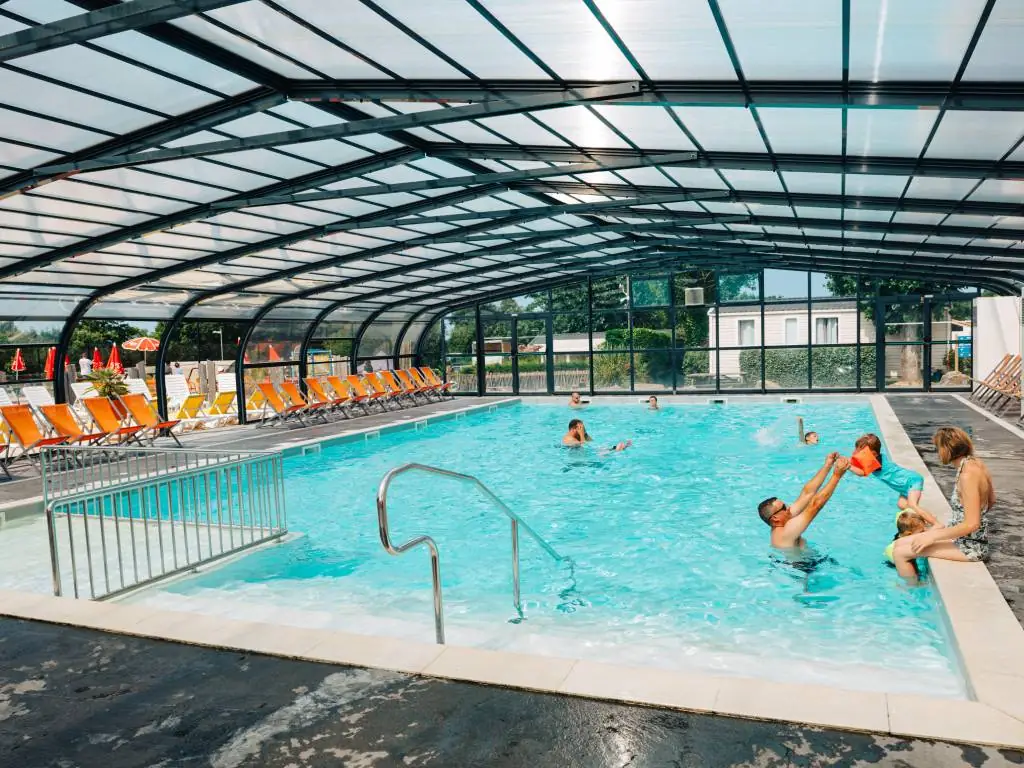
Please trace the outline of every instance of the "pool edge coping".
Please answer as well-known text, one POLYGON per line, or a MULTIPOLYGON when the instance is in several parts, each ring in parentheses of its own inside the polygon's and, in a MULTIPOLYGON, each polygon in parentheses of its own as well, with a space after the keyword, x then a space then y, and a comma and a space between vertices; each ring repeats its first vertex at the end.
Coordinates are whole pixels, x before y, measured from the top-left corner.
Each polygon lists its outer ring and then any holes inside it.
MULTIPOLYGON (((1017 620, 984 563, 958 563, 929 559, 929 570, 970 695, 974 701, 1024 722, 1024 665, 1024 629, 1017 620), (1018 667, 1008 670, 1000 668, 1002 661, 1018 659, 1018 667), (1006 705, 1015 699, 1021 700, 1014 708, 1006 705)), ((884 441, 892 459, 901 465, 920 473, 926 479, 921 504, 946 522, 953 513, 949 503, 884 395, 876 394, 869 398, 884 441)))
MULTIPOLYGON (((389 670, 458 681, 741 718, 787 722, 904 737, 1024 749, 1024 704, 1017 693, 1024 688, 1024 677, 990 669, 984 659, 1016 650, 1024 660, 1024 632, 1010 611, 985 566, 935 562, 933 573, 973 700, 845 689, 833 686, 784 683, 756 678, 725 676, 457 646, 429 644, 387 636, 358 634, 332 629, 311 629, 209 616, 117 602, 80 601, 35 593, 0 590, 0 615, 219 649, 242 651, 303 660, 389 670), (1007 647, 1006 637, 968 631, 979 607, 985 615, 1011 619, 1021 636, 1007 647), (970 569, 970 580, 954 577, 950 569, 970 569)), ((867 396, 893 459, 925 476, 924 504, 942 515, 949 515, 948 503, 883 395, 867 396)), ((287 445, 287 456, 301 455, 310 444, 337 444, 366 438, 367 434, 416 429, 415 423, 454 418, 459 413, 498 409, 521 401, 515 396, 430 416, 287 445)))

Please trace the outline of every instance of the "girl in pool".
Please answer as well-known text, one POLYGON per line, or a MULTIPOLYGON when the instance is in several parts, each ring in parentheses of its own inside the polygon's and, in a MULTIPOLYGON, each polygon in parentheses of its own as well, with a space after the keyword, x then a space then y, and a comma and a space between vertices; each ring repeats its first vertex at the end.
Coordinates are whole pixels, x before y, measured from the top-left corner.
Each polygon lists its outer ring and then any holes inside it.
MULTIPOLYGON (((592 441, 591 437, 587 432, 584 423, 579 419, 574 419, 569 422, 567 433, 562 437, 562 445, 569 447, 581 447, 592 441)), ((622 451, 632 445, 632 440, 618 442, 617 444, 610 447, 609 451, 622 451)))
POLYGON ((910 507, 916 507, 920 499, 923 490, 924 478, 919 474, 899 466, 888 460, 883 460, 881 442, 877 435, 868 432, 856 440, 854 448, 855 454, 865 448, 872 453, 880 466, 872 472, 868 473, 851 463, 851 471, 860 476, 873 475, 899 494, 898 505, 909 504, 910 507))

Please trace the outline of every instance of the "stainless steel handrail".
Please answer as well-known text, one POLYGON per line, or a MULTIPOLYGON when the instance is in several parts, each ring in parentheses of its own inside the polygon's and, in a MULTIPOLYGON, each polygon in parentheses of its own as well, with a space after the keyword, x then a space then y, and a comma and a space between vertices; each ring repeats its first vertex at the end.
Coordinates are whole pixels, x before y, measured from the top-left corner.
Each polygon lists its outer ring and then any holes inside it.
POLYGON ((544 551, 557 561, 572 563, 572 558, 560 554, 476 477, 436 467, 415 463, 409 463, 391 470, 382 478, 377 495, 377 505, 380 539, 385 550, 392 555, 399 555, 422 544, 428 547, 431 559, 436 643, 445 644, 442 591, 440 577, 439 554, 436 542, 428 535, 417 536, 401 545, 394 545, 391 540, 388 521, 387 494, 391 483, 397 476, 412 471, 419 471, 440 475, 475 484, 480 491, 511 520, 513 595, 515 608, 521 616, 519 553, 519 526, 523 528, 527 534, 537 542, 544 551))

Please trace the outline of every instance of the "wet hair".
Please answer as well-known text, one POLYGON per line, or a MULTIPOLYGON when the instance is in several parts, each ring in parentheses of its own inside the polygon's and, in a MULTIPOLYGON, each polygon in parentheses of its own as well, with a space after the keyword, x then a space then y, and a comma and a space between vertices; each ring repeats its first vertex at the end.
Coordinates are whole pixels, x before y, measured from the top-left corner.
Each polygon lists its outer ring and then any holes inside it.
POLYGON ((882 463, 882 447, 880 438, 876 435, 872 433, 867 433, 858 438, 855 444, 855 452, 867 447, 873 453, 880 464, 882 463))
POLYGON ((568 425, 568 431, 570 432, 577 426, 583 427, 584 439, 589 440, 591 439, 589 435, 586 431, 585 426, 581 419, 572 419, 568 425))
POLYGON ((771 526, 771 519, 777 511, 774 508, 774 504, 778 499, 778 497, 772 496, 762 501, 758 506, 758 513, 763 522, 771 526))
POLYGON ((896 519, 897 533, 894 537, 894 540, 920 532, 926 527, 926 522, 924 518, 916 512, 910 510, 902 512, 896 519))
POLYGON ((658 399, 656 395, 650 395, 648 398, 649 403, 652 399, 656 404, 658 401, 658 399))
POLYGON ((941 427, 935 432, 932 441, 937 450, 940 460, 944 464, 948 464, 958 459, 973 455, 974 449, 972 440, 964 430, 954 427, 941 427))
POLYGON ((804 441, 807 442, 812 436, 815 437, 819 437, 818 433, 815 431, 809 431, 805 433, 804 437, 804 441))

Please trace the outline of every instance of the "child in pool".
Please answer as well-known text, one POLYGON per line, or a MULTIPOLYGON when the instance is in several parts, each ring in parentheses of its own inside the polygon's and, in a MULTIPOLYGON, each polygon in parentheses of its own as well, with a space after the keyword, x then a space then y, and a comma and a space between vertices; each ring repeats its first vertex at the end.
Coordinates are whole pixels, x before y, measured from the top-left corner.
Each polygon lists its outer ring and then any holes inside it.
MULTIPOLYGON (((908 504, 901 504, 901 510, 895 519, 897 532, 893 539, 884 550, 884 556, 889 563, 894 564, 893 551, 896 541, 901 538, 923 532, 931 527, 943 527, 929 512, 918 507, 912 507, 908 504)), ((915 560, 915 565, 919 578, 921 569, 915 560)))
POLYGON ((881 441, 876 434, 868 433, 858 438, 855 444, 854 453, 866 448, 874 455, 881 468, 867 474, 857 466, 851 465, 851 471, 860 476, 871 474, 897 492, 900 497, 898 503, 902 509, 904 504, 909 504, 911 508, 916 508, 923 490, 924 478, 919 474, 899 466, 889 461, 883 461, 881 441))

